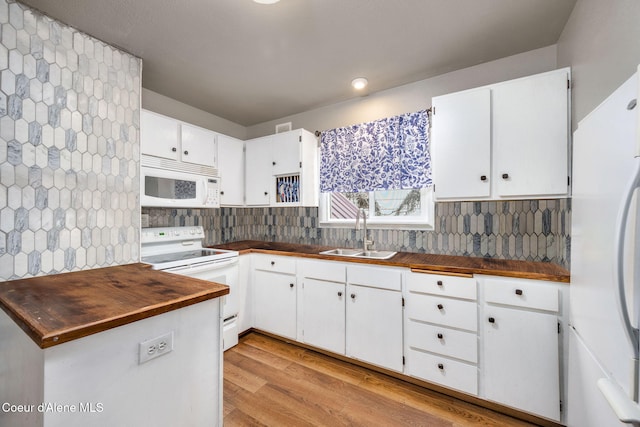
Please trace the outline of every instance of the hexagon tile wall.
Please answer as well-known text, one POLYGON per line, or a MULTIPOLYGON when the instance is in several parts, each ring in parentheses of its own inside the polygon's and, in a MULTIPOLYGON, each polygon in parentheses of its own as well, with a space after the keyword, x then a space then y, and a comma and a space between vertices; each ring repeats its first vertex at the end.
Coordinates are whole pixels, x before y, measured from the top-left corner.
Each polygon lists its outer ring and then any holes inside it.
POLYGON ((139 119, 141 84, 141 60, 18 3, 0 0, 0 279, 10 279, 129 263, 139 260, 139 119))

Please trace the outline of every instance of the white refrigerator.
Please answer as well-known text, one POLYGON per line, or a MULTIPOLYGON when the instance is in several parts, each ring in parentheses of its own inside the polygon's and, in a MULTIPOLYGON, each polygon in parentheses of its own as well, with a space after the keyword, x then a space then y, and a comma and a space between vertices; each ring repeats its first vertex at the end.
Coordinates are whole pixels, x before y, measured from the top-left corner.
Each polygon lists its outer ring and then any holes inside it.
POLYGON ((638 96, 638 72, 579 123, 573 139, 573 178, 571 246, 570 323, 567 406, 567 425, 571 427, 601 427, 630 425, 634 420, 640 421, 640 407, 637 403, 638 365, 638 333, 640 286, 639 276, 640 268, 639 232, 640 228, 637 188, 640 168, 638 122, 640 106, 634 106, 638 96))

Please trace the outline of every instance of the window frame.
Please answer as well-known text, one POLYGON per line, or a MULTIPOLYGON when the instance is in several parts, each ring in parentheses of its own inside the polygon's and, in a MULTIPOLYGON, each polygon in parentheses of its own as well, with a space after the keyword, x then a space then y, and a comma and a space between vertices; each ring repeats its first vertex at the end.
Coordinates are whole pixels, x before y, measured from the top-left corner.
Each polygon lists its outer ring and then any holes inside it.
MULTIPOLYGON (((369 215, 374 208, 374 203, 370 203, 367 219, 367 227, 373 229, 433 230, 435 221, 435 204, 433 192, 433 187, 420 189, 421 195, 421 210, 423 213, 420 217, 412 216, 396 216, 378 217, 369 215)), ((329 218, 330 212, 330 197, 331 193, 320 193, 319 200, 319 226, 322 228, 355 228, 355 219, 333 219, 329 218)))

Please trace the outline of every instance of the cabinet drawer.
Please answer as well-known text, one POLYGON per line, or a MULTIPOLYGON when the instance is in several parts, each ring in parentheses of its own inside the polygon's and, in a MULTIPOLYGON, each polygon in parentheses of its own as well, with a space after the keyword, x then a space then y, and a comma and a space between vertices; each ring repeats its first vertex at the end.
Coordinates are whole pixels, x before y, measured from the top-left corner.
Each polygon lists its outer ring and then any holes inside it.
POLYGON ((254 259, 254 269, 259 270, 269 271, 290 274, 296 274, 296 258, 294 257, 271 256, 267 255, 257 254, 254 259))
POLYGON ((410 320, 407 325, 406 338, 409 347, 468 361, 468 362, 477 363, 478 357, 478 341, 476 333, 466 332, 428 324, 410 320))
POLYGON ((345 283, 346 279, 346 265, 333 261, 312 261, 304 260, 299 262, 299 269, 303 277, 340 283, 345 283))
POLYGON ((427 353, 409 348, 407 359, 407 367, 406 371, 409 375, 474 395, 478 394, 478 370, 476 366, 444 357, 427 353))
POLYGON ((556 287, 543 282, 501 279, 486 279, 484 289, 485 299, 487 303, 492 303, 513 306, 556 312, 559 310, 559 291, 556 287))
POLYGON ((384 289, 400 291, 401 289, 401 278, 402 274, 400 270, 389 268, 373 267, 347 266, 347 279, 349 284, 359 285, 384 289))
POLYGON ((409 273, 407 276, 407 286, 409 291, 414 292, 434 294, 472 300, 477 300, 477 288, 475 278, 419 273, 409 273))
POLYGON ((470 301, 464 301, 431 295, 421 294, 410 294, 407 299, 406 304, 406 312, 409 319, 412 319, 472 331, 477 331, 477 303, 470 301))

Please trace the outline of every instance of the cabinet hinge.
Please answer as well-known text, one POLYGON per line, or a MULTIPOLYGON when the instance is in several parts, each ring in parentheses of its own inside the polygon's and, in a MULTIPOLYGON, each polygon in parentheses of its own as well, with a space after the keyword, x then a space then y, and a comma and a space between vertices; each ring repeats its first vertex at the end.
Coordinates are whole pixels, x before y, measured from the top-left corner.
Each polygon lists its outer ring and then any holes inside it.
POLYGON ((299 142, 303 141, 302 140, 302 136, 300 134, 299 138, 299 142))
POLYGON ((558 322, 557 327, 558 334, 562 333, 561 332, 561 326, 560 322, 558 322))
POLYGON ((436 107, 434 106, 432 106, 432 115, 435 115, 436 113, 436 107))
POLYGON ((403 296, 402 298, 402 307, 406 306, 405 305, 405 300, 403 296))
POLYGON ((570 176, 567 176, 567 185, 570 186, 571 185, 570 182, 570 176))
POLYGON ((569 79, 567 79, 567 89, 571 89, 571 80, 569 79))
POLYGON ((559 405, 560 412, 563 412, 563 404, 562 400, 560 400, 559 405))
POLYGON ((403 356, 402 359, 402 365, 405 365, 405 356, 403 356))
POLYGON ((300 160, 299 165, 299 167, 302 168, 302 163, 300 160))

